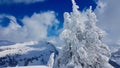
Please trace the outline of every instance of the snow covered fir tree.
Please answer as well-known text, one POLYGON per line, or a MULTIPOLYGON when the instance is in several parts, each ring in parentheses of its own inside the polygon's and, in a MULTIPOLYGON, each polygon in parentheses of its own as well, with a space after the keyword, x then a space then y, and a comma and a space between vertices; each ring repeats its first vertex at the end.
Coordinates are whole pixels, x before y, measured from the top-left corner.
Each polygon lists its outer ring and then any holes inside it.
POLYGON ((92 8, 91 6, 88 10, 81 12, 77 9, 79 9, 79 6, 77 6, 74 0, 72 0, 72 4, 73 4, 72 8, 73 8, 71 13, 67 12, 64 13, 64 26, 63 31, 60 36, 64 42, 65 44, 65 45, 60 53, 60 54, 56 60, 54 65, 53 68, 113 68, 108 62, 111 55, 110 51, 106 44, 104 44, 102 40, 104 37, 105 32, 98 27, 96 25, 97 20, 96 16, 94 12, 92 12, 92 8))

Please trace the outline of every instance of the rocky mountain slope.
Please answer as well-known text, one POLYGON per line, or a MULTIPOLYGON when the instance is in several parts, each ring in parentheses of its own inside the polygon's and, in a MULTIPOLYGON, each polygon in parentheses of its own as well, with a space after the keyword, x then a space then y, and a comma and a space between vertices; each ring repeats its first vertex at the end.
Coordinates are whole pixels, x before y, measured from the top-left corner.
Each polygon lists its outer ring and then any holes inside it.
POLYGON ((30 41, 32 42, 19 43, 9 46, 1 46, 0 49, 0 67, 5 67, 9 66, 12 67, 17 66, 21 66, 36 65, 47 65, 47 63, 51 54, 53 53, 55 54, 54 59, 58 54, 58 52, 53 44, 50 43, 45 41, 38 41, 40 42, 30 41))

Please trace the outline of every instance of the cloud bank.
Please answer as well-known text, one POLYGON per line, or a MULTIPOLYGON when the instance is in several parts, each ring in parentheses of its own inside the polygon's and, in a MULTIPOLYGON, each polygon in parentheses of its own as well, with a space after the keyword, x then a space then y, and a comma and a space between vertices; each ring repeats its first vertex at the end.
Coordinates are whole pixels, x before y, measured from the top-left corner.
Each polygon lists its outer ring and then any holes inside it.
POLYGON ((119 5, 120 1, 120 0, 99 0, 98 2, 98 6, 95 12, 96 12, 97 16, 99 20, 98 26, 99 26, 105 30, 106 30, 107 34, 108 32, 108 37, 113 40, 110 42, 115 42, 120 39, 120 7, 119 9, 120 3, 119 5))
POLYGON ((20 3, 29 4, 38 2, 42 2, 46 0, 0 0, 0 4, 9 4, 20 3))
POLYGON ((52 26, 56 26, 60 23, 59 22, 56 18, 56 16, 55 12, 51 11, 47 11, 49 12, 37 13, 35 13, 30 17, 25 16, 21 21, 23 22, 24 26, 20 26, 17 22, 16 20, 17 20, 14 16, 4 15, 2 15, 0 16, 1 18, 6 16, 7 17, 10 19, 10 23, 9 23, 8 27, 0 27, 0 40, 7 40, 15 42, 21 42, 30 41, 34 41, 32 40, 37 41, 42 39, 46 39, 47 38, 48 30, 49 28, 50 30, 52 26))

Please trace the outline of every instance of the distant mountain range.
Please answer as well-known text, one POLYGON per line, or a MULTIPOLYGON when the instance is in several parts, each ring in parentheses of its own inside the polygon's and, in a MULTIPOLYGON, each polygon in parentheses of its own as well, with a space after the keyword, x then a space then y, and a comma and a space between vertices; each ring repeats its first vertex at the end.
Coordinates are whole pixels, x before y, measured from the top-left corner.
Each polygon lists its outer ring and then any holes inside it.
POLYGON ((16 43, 10 41, 4 40, 0 40, 0 46, 3 46, 12 45, 16 43))
MULTIPOLYGON (((38 65, 47 65, 47 63, 51 54, 54 53, 55 55, 54 59, 55 58, 56 58, 59 52, 58 51, 55 46, 51 43, 46 41, 40 41, 38 42, 34 41, 22 43, 16 43, 5 40, 0 40, 0 68, 4 67, 8 67, 9 65, 9 67, 22 66, 29 66, 33 65, 31 66, 38 65)), ((120 48, 119 50, 113 53, 112 54, 111 59, 109 61, 110 64, 116 68, 120 68, 120 48)))
POLYGON ((37 65, 47 65, 47 63, 52 52, 53 53, 56 55, 54 57, 55 59, 58 54, 58 52, 55 46, 51 43, 44 41, 35 42, 35 41, 28 42, 22 43, 17 43, 17 44, 9 42, 10 41, 0 41, 1 46, 0 47, 0 68, 2 67, 6 67, 8 66, 12 67, 17 66, 22 66, 37 65), (5 44, 9 45, 10 43, 10 46, 4 46, 4 44, 7 45, 5 44))
POLYGON ((117 51, 112 53, 110 61, 109 61, 111 65, 112 65, 116 68, 120 68, 120 49, 117 51))

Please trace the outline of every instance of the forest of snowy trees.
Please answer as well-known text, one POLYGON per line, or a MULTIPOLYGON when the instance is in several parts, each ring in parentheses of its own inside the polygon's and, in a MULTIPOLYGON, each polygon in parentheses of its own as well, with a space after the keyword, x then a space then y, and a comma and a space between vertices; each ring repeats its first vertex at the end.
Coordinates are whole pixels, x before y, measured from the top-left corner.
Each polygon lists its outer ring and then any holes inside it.
POLYGON ((108 62, 111 55, 110 51, 107 45, 103 43, 102 38, 103 40, 105 32, 98 27, 96 25, 97 20, 96 16, 94 12, 92 12, 92 7, 91 7, 87 10, 82 12, 78 10, 79 8, 79 6, 77 6, 74 0, 72 0, 72 4, 73 4, 72 8, 72 12, 65 12, 64 15, 64 26, 63 31, 60 36, 63 41, 64 41, 65 45, 62 49, 59 56, 55 62, 54 67, 52 68, 113 68, 108 62))

